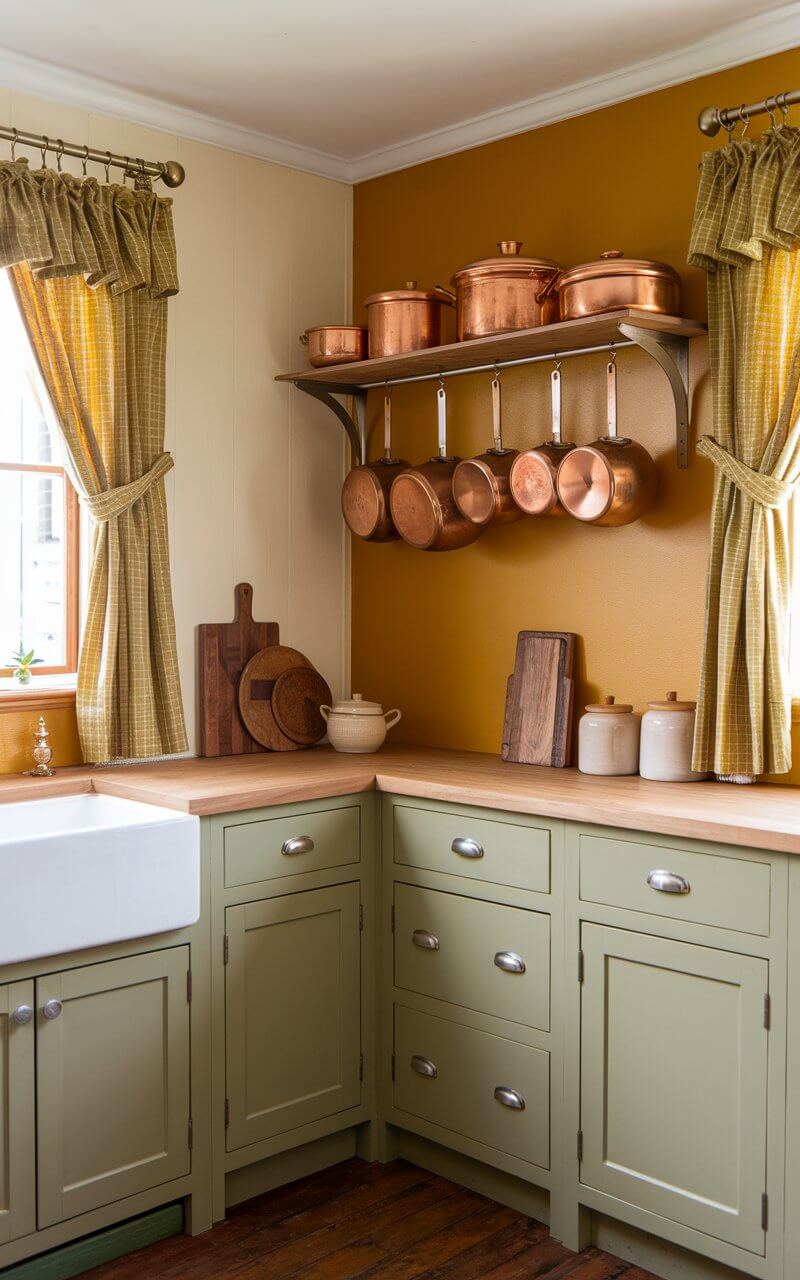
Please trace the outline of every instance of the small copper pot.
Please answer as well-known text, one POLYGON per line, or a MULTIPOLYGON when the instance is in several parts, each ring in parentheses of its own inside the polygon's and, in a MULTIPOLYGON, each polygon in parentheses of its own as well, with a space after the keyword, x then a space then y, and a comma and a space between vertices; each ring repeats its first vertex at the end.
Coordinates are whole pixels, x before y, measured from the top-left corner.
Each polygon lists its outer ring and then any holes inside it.
POLYGON ((568 452, 575 448, 574 444, 561 441, 561 384, 560 361, 557 365, 551 375, 551 439, 534 448, 520 452, 513 463, 510 476, 510 486, 514 501, 523 513, 530 515, 564 515, 564 509, 558 499, 556 478, 559 466, 568 452))
POLYGON ((504 448, 502 439, 500 379, 497 372, 492 382, 493 447, 480 456, 458 462, 453 473, 453 494, 456 505, 463 516, 477 525, 504 524, 518 520, 522 514, 513 499, 509 484, 509 475, 518 451, 504 448))
POLYGON ((362 326, 341 326, 317 326, 307 329, 300 337, 300 341, 308 347, 309 360, 312 366, 319 367, 349 363, 366 359, 367 352, 367 329, 362 326))
POLYGON ((390 493, 390 509, 396 527, 402 538, 412 546, 429 551, 448 551, 469 545, 482 534, 484 526, 466 519, 456 507, 452 490, 453 473, 460 459, 447 455, 446 434, 446 394, 442 378, 437 394, 439 453, 421 466, 410 468, 394 480, 390 493))
POLYGON ((365 299, 368 322, 368 349, 370 358, 391 356, 440 345, 443 341, 443 306, 454 306, 452 297, 445 290, 429 291, 418 289, 416 281, 407 281, 404 289, 375 293, 365 299))
POLYGON ((391 388, 387 386, 384 402, 384 457, 369 464, 358 466, 350 471, 344 481, 341 500, 344 519, 352 533, 364 540, 385 542, 399 538, 389 507, 389 494, 393 480, 410 466, 409 462, 392 457, 391 428, 391 388))
POLYGON ((457 323, 457 337, 459 341, 506 332, 537 327, 558 320, 558 300, 545 288, 560 274, 559 264, 546 258, 520 257, 522 242, 514 240, 498 242, 499 256, 469 264, 454 274, 452 281, 456 289, 457 323))
POLYGON ((589 445, 576 447, 562 461, 557 474, 557 486, 559 499, 567 512, 578 520, 604 526, 626 525, 638 519, 654 500, 657 489, 657 471, 652 457, 640 444, 617 435, 616 366, 613 357, 607 366, 608 396, 608 434, 589 445))
POLYGON ((681 307, 680 278, 671 266, 657 261, 628 259, 620 249, 603 252, 598 260, 573 267, 561 273, 551 286, 558 292, 561 319, 565 320, 630 308, 661 314, 678 315, 681 307))

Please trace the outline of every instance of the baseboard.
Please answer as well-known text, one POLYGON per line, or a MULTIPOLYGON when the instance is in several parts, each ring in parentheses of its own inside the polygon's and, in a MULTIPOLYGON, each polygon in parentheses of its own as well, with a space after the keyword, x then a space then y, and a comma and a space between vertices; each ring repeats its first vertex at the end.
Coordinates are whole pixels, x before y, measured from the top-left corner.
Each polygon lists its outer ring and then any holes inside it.
POLYGON ((225 1183, 225 1199, 227 1208, 351 1158, 356 1155, 357 1131, 355 1126, 337 1132, 254 1163, 228 1172, 225 1183))
POLYGON ((184 1227, 183 1203, 178 1203, 160 1208, 12 1266, 2 1272, 3 1280, 66 1280, 183 1231, 184 1227))
POLYGON ((746 1273, 694 1253, 639 1229, 593 1211, 591 1223, 591 1239, 593 1244, 606 1252, 651 1272, 664 1280, 674 1280, 677 1276, 682 1280, 746 1280, 746 1273))

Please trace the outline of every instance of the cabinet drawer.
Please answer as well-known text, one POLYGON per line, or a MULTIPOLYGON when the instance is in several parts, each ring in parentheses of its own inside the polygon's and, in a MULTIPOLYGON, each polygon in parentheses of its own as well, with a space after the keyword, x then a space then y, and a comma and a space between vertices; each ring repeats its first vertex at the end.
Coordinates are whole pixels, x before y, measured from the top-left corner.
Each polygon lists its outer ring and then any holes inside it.
POLYGON ((234 825, 225 828, 225 886, 231 887, 356 863, 360 861, 360 808, 353 806, 234 825))
POLYGON ((541 1167, 549 1169, 549 1056, 547 1052, 396 1005, 395 1010, 395 1068, 394 1101, 395 1107, 485 1145, 541 1167), (499 1098, 518 1103, 516 1107, 504 1105, 499 1098))
POLYGON ((771 867, 769 863, 668 847, 619 838, 582 834, 580 838, 580 897, 584 901, 624 908, 658 916, 764 936, 770 933, 771 867), (648 882, 648 878, 665 886, 661 889, 648 882), (667 876, 655 877, 654 872, 666 872, 667 876))
POLYGON ((395 984, 405 989, 545 1031, 549 1029, 550 955, 550 918, 546 914, 399 883, 395 887, 395 984))
POLYGON ((456 812, 440 812, 403 805, 394 805, 394 862, 468 878, 548 893, 550 881, 550 830, 506 821, 460 815, 456 812))

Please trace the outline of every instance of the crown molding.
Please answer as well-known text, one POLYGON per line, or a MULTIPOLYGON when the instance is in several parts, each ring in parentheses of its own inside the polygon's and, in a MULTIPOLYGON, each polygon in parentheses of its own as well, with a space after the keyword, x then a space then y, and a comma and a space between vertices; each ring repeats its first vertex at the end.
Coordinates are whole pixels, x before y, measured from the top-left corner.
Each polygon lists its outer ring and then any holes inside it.
POLYGON ((162 101, 97 78, 0 48, 0 85, 93 112, 346 183, 356 183, 609 106, 800 45, 800 0, 794 2, 730 25, 713 36, 680 49, 429 133, 350 159, 310 148, 162 101))

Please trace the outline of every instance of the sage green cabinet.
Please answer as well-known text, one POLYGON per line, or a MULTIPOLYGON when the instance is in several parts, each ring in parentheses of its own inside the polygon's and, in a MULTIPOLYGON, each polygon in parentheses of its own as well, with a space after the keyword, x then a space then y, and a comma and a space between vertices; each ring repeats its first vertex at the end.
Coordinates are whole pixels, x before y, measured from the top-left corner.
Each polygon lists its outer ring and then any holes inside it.
POLYGON ((757 1255, 765 1254, 762 1199, 766 1189, 767 1086, 768 1031, 765 1027, 765 995, 769 988, 768 960, 594 924, 582 925, 583 979, 581 1002, 581 1127, 583 1135, 582 1184, 757 1255))
POLYGON ((34 1090, 35 1025, 33 1020, 34 984, 30 980, 0 986, 0 1246, 35 1231, 35 1105, 34 1090))
POLYGON ((233 1151, 358 1105, 361 1097, 360 1064, 360 961, 359 884, 354 882, 229 907, 226 912, 227 962, 225 973, 226 1023, 227 1151, 233 1151))
POLYGON ((36 980, 38 1156, 38 1224, 40 1229, 183 1176, 190 1171, 189 1129, 190 1103, 188 968, 189 946, 181 946, 50 974, 36 980))

